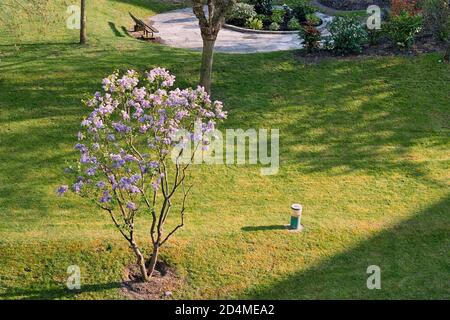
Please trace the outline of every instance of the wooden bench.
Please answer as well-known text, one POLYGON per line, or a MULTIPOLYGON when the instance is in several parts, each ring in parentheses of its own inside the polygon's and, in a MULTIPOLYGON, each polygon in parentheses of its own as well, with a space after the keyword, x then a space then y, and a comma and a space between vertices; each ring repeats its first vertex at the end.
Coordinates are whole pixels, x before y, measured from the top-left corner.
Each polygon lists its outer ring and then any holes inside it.
POLYGON ((143 32, 143 37, 147 39, 155 39, 154 33, 160 33, 157 29, 147 24, 140 19, 136 18, 133 14, 129 13, 135 24, 134 27, 134 31, 137 32, 143 32))

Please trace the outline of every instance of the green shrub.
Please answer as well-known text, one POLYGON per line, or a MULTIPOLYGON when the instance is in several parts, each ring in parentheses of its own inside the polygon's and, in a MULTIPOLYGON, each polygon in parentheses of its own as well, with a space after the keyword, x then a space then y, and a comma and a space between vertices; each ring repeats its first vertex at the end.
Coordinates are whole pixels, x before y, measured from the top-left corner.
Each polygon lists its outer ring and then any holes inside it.
POLYGON ((251 2, 254 6, 255 10, 257 14, 262 14, 266 16, 271 16, 272 14, 272 8, 273 8, 272 4, 272 0, 251 0, 251 2))
POLYGON ((327 47, 338 52, 343 53, 358 53, 362 52, 362 47, 367 41, 368 36, 366 31, 362 25, 356 17, 350 16, 337 16, 329 25, 328 29, 331 35, 327 39, 327 47))
POLYGON ((280 29, 280 25, 278 23, 274 22, 272 22, 269 26, 269 30, 276 31, 278 31, 280 29))
POLYGON ((313 13, 310 13, 306 15, 306 22, 307 24, 316 26, 320 24, 320 20, 321 21, 319 17, 313 13))
POLYGON ((292 18, 288 23, 288 26, 287 26, 289 30, 299 30, 301 29, 301 25, 297 19, 296 18, 292 18))
POLYGON ((302 23, 306 22, 308 13, 309 14, 313 14, 316 10, 317 11, 315 7, 312 6, 307 2, 303 0, 295 3, 296 4, 291 5, 292 11, 293 9, 293 14, 297 19, 298 21, 302 23))
POLYGON ((442 41, 449 39, 450 35, 450 5, 449 0, 425 0, 422 5, 423 9, 424 21, 425 27, 438 39, 442 41))
POLYGON ((280 24, 279 25, 283 23, 284 14, 285 14, 284 10, 275 10, 272 12, 271 21, 278 24, 280 24))
POLYGON ((251 29, 258 30, 262 30, 263 28, 263 22, 259 19, 255 17, 253 18, 249 18, 246 22, 246 27, 250 28, 251 29))
POLYGON ((281 25, 281 28, 285 30, 288 29, 288 24, 290 20, 294 17, 293 12, 293 11, 289 6, 285 5, 283 5, 283 13, 284 11, 283 21, 281 25))
POLYGON ((298 34, 304 39, 304 45, 308 52, 312 52, 312 50, 318 48, 319 46, 319 42, 321 39, 321 35, 320 31, 314 26, 309 24, 304 26, 303 27, 298 34))
POLYGON ((401 47, 409 47, 413 44, 415 36, 421 31, 423 24, 423 20, 422 16, 416 15, 411 15, 404 10, 402 13, 396 16, 391 16, 388 22, 384 25, 384 29, 388 37, 397 45, 401 47))
POLYGON ((244 26, 247 20, 256 16, 256 12, 253 5, 248 4, 244 3, 235 3, 227 17, 227 21, 232 24, 240 26, 244 26))
POLYGON ((368 43, 373 46, 379 44, 381 39, 383 35, 383 31, 380 29, 368 29, 366 25, 365 29, 367 33, 368 37, 368 43))

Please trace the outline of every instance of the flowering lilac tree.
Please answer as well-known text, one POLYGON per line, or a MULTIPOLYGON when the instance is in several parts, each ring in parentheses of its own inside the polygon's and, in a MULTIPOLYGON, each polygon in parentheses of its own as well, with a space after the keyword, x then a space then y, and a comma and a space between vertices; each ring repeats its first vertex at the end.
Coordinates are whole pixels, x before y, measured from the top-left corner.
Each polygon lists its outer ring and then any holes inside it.
POLYGON ((176 78, 163 68, 156 68, 141 75, 137 71, 130 70, 123 74, 115 72, 103 80, 103 92, 97 92, 92 99, 85 101, 86 106, 91 110, 89 116, 82 121, 77 143, 75 147, 80 153, 79 160, 65 171, 74 175, 75 180, 70 189, 68 185, 60 186, 57 193, 62 194, 69 190, 93 200, 98 206, 109 214, 115 226, 127 241, 135 255, 144 281, 148 281, 154 272, 160 249, 173 234, 184 225, 185 204, 191 186, 185 186, 190 161, 180 161, 186 155, 192 159, 197 149, 208 145, 208 133, 214 131, 217 122, 227 117, 222 108, 222 103, 218 101, 212 102, 203 88, 181 90, 177 89, 171 90, 176 78), (152 247, 148 257, 145 256, 136 237, 135 217, 141 214, 149 216, 149 227, 152 247), (164 225, 173 205, 174 196, 179 189, 181 193, 181 206, 177 212, 181 222, 171 230, 165 233, 164 225), (192 134, 195 124, 200 124, 200 134, 192 134))

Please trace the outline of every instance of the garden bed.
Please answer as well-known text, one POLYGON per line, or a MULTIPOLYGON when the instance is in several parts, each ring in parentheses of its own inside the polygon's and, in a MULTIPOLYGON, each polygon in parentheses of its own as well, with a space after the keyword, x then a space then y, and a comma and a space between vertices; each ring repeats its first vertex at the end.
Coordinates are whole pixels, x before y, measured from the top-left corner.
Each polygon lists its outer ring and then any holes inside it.
POLYGON ((415 44, 410 48, 399 48, 387 39, 381 39, 378 44, 369 45, 365 45, 362 52, 358 54, 340 54, 331 50, 323 49, 318 49, 312 52, 308 52, 303 49, 297 51, 295 55, 298 60, 305 63, 310 64, 318 63, 323 60, 331 58, 334 59, 341 59, 346 60, 359 57, 406 56, 415 56, 427 53, 438 52, 443 52, 445 49, 445 45, 441 42, 433 38, 431 35, 425 34, 417 37, 415 44))
MULTIPOLYGON (((250 33, 271 34, 298 34, 299 30, 301 29, 293 30, 257 30, 244 27, 242 27, 231 24, 225 23, 224 28, 240 32, 250 33)), ((320 23, 316 26, 319 30, 323 30, 325 27, 328 21, 324 19, 320 19, 320 23)), ((318 15, 321 13, 317 13, 318 15)))
POLYGON ((262 1, 254 3, 255 5, 239 2, 235 4, 226 20, 226 26, 237 31, 246 32, 269 33, 295 33, 300 31, 306 25, 317 27, 323 27, 325 21, 321 18, 321 14, 317 12, 316 8, 305 2, 296 4, 290 7, 286 5, 280 6, 272 6, 271 1, 262 1))

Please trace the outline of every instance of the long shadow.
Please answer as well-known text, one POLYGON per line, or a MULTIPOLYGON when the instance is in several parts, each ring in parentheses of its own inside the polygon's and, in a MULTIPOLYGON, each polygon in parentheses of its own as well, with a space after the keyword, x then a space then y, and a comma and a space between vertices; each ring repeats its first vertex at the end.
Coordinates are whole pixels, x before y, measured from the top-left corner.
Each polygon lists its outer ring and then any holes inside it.
POLYGON ((252 232, 259 231, 263 231, 280 230, 287 229, 286 226, 282 225, 266 225, 264 226, 246 226, 241 228, 242 231, 252 232))
POLYGON ((129 33, 129 29, 128 31, 127 28, 125 26, 121 26, 121 29, 124 35, 128 37, 133 38, 129 33))
POLYGON ((176 3, 175 4, 175 0, 173 3, 166 3, 162 1, 154 0, 112 0, 112 1, 120 3, 124 3, 133 5, 138 8, 149 9, 157 13, 161 13, 162 12, 167 11, 167 8, 171 8, 175 9, 185 7, 189 4, 189 1, 183 1, 181 0, 176 3))
POLYGON ((412 219, 402 222, 390 229, 381 232, 356 247, 334 256, 319 263, 315 266, 305 271, 292 274, 263 288, 259 287, 252 288, 241 298, 262 299, 371 299, 379 297, 393 299, 450 299, 449 275, 450 271, 450 196, 430 207, 417 213, 412 219), (378 265, 381 270, 381 289, 368 290, 367 285, 367 268, 371 265, 378 265))
POLYGON ((123 37, 121 38, 125 37, 117 28, 115 24, 116 23, 114 23, 110 21, 109 20, 108 24, 110 28, 116 37, 123 37))
POLYGON ((16 299, 24 297, 28 300, 39 300, 58 299, 62 299, 73 298, 77 295, 81 293, 92 292, 97 292, 112 289, 116 289, 121 287, 121 282, 112 282, 110 283, 82 285, 80 290, 70 290, 65 287, 46 289, 41 290, 37 289, 12 288, 8 288, 6 292, 0 294, 0 298, 16 299))

